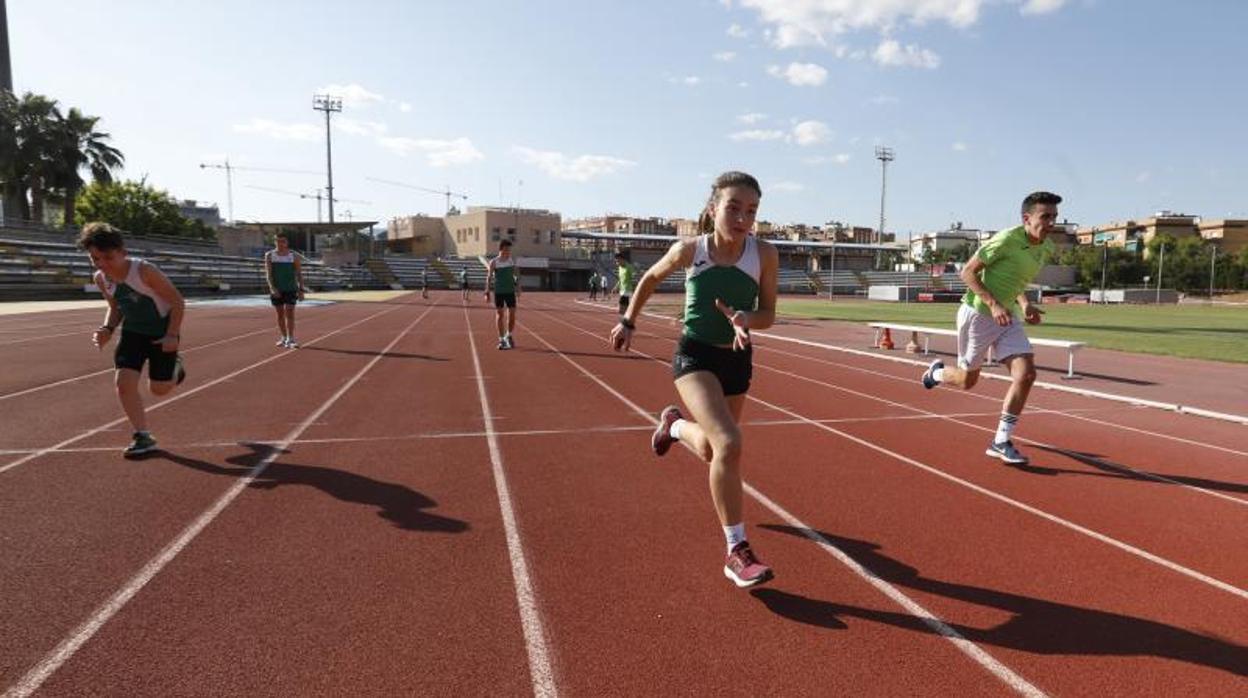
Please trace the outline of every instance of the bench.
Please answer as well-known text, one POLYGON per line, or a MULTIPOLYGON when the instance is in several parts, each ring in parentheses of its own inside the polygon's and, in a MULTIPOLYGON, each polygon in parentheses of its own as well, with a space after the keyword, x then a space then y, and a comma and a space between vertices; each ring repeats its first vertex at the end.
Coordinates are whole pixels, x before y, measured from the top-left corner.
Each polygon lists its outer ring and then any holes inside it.
MULTIPOLYGON (((879 346, 880 337, 884 330, 903 332, 909 332, 916 337, 921 335, 923 339, 923 355, 929 354, 930 335, 952 336, 956 338, 958 331, 951 329, 908 325, 896 323, 878 322, 867 323, 874 331, 874 337, 873 346, 879 346)), ((1085 342, 1028 337, 1032 345, 1054 347, 1065 349, 1068 355, 1068 371, 1062 378, 1069 379, 1078 378, 1074 373, 1074 357, 1077 350, 1087 345, 1085 342)), ((987 361, 992 362, 992 350, 990 349, 987 361)))

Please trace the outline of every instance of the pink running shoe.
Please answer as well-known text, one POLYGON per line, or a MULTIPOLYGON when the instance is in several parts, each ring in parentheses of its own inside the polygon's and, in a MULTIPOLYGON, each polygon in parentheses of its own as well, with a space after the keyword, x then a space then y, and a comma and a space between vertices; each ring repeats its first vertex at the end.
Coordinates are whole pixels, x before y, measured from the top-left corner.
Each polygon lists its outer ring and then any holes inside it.
POLYGON ((750 547, 748 541, 743 541, 735 546, 725 559, 724 575, 739 588, 745 588, 752 587, 773 579, 774 575, 772 569, 759 561, 750 547))
POLYGON ((670 434, 670 428, 675 421, 683 418, 682 412, 674 405, 669 405, 662 410, 659 416, 659 422, 652 436, 652 449, 657 456, 665 455, 676 440, 670 434))

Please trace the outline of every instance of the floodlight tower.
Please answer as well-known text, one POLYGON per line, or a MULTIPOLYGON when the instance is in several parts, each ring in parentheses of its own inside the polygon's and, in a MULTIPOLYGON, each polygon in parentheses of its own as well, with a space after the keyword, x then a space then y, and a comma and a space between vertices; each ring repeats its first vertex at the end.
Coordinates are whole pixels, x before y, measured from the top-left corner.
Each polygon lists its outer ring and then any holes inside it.
POLYGON ((328 200, 328 215, 330 224, 334 224, 334 205, 332 175, 332 154, 330 124, 331 112, 342 112, 342 99, 328 95, 314 95, 314 109, 325 113, 326 131, 327 165, 327 181, 326 196, 328 200))
MULTIPOLYGON (((879 227, 877 233, 876 243, 881 245, 885 227, 886 176, 888 163, 895 159, 895 154, 892 148, 878 145, 875 149, 875 156, 881 163, 881 193, 880 216, 879 227)), ((876 253, 877 265, 880 257, 878 249, 876 253)))

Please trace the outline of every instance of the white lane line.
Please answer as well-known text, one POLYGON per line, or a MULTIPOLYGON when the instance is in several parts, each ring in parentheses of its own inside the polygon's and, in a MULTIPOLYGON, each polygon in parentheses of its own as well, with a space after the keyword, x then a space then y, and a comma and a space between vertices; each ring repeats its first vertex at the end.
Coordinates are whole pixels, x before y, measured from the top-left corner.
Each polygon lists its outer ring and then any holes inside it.
POLYGON ((289 444, 314 423, 379 361, 417 324, 430 312, 431 308, 426 310, 395 337, 388 345, 288 434, 274 449, 199 516, 102 605, 82 624, 75 629, 20 680, 4 692, 4 698, 24 698, 32 694, 150 581, 184 549, 231 503, 280 456, 289 444))
MULTIPOLYGON (((1075 420, 1092 422, 1101 425, 1167 440, 1241 456, 1248 456, 1248 452, 1164 433, 1152 431, 1117 423, 1091 419, 1075 414, 1079 412, 1092 411, 1087 409, 1049 410, 1059 414, 1065 414, 1075 420)), ((876 376, 891 380, 913 384, 916 379, 870 369, 799 353, 786 351, 774 347, 761 346, 757 348, 770 352, 800 358, 805 360, 876 376)), ((1001 398, 970 391, 961 391, 957 394, 970 398, 999 404, 1001 398)), ((1133 403, 1126 406, 1135 409, 1151 408, 1150 405, 1133 403)), ((1034 408, 1029 408, 1027 414, 1034 414, 1034 408)))
POLYGON ((557 693, 538 602, 529 574, 508 487, 497 436, 493 427, 493 417, 485 386, 477 348, 466 306, 463 311, 472 355, 478 392, 497 494, 502 515, 516 595, 529 662, 531 679, 534 695, 553 698, 557 693))
MULTIPOLYGON (((187 397, 258 367, 297 353, 297 351, 285 351, 259 361, 189 390, 177 393, 172 397, 146 407, 148 413, 159 408, 187 397)), ((122 417, 40 450, 0 467, 0 475, 34 459, 126 422, 128 418, 122 417)), ((399 307, 393 307, 379 312, 306 342, 303 346, 309 346, 379 316, 395 311, 399 307)))
POLYGON ((71 332, 67 332, 55 334, 39 336, 0 342, 0 346, 6 346, 42 340, 47 339, 63 337, 82 334, 82 330, 78 330, 71 332))
MULTIPOLYGON (((1248 591, 1116 539, 1001 494, 855 436, 753 396, 746 396, 750 400, 797 419, 805 421, 815 427, 854 442, 860 445, 1014 507, 1158 565, 1218 589, 1248 600, 1248 591)), ((551 319, 594 337, 600 336, 550 314, 551 319)), ((664 365, 669 363, 636 349, 630 350, 664 365)))
MULTIPOLYGON (((814 532, 813 528, 795 517, 747 482, 742 481, 745 491, 754 499, 795 528, 804 532, 819 544, 822 549, 848 568, 856 575, 873 586, 947 640, 990 673, 1021 695, 1037 697, 1046 694, 977 645, 965 638, 949 625, 874 572, 854 560, 825 538, 814 532)), ((526 325, 525 330, 582 373, 652 424, 657 424, 656 418, 562 352, 526 325)), ((636 350, 632 350, 644 356, 653 357, 636 350)))
MULTIPOLYGON (((24 389, 16 392, 0 395, 0 400, 4 400, 75 382, 97 376, 111 374, 116 370, 110 367, 106 369, 24 389)), ((265 328, 223 339, 202 345, 194 346, 184 350, 179 350, 179 354, 188 354, 196 351, 241 339, 258 334, 272 331, 272 327, 265 328)))
MULTIPOLYGON (((484 438, 488 433, 484 431, 457 431, 453 432, 435 432, 395 435, 382 435, 351 437, 321 437, 295 440, 293 444, 381 443, 392 441, 473 438, 484 438)), ((609 426, 566 429, 503 430, 493 432, 499 437, 565 436, 574 434, 595 433, 607 434, 640 431, 649 431, 651 426, 609 426)), ((999 413, 994 411, 990 413, 965 413, 934 416, 921 414, 871 417, 853 417, 818 419, 813 421, 831 424, 856 423, 874 423, 931 420, 949 417, 996 417, 999 413)), ((273 445, 278 441, 257 438, 234 440, 168 444, 164 447, 169 449, 224 448, 243 446, 248 444, 273 445)), ((807 421, 792 419, 761 419, 742 421, 742 427, 766 427, 804 425, 807 421)), ((55 449, 46 453, 53 454, 116 452, 120 446, 104 446, 55 449)), ((45 449, 32 448, 28 449, 0 449, 0 455, 24 455, 38 452, 45 449)))
MULTIPOLYGON (((929 411, 909 404, 866 393, 780 369, 758 362, 757 367, 821 386, 853 395, 863 399, 883 403, 933 418, 947 421, 987 433, 994 433, 994 429, 957 419, 958 415, 946 415, 929 411)), ((1187 483, 1177 479, 1116 463, 1101 461, 1106 465, 1117 470, 1127 472, 1145 479, 1177 486, 1198 494, 1215 498, 1242 506, 1248 506, 1248 500, 1187 483)), ((1079 460, 1077 452, 1052 444, 1015 435, 1016 441, 1035 445, 1079 460)), ((1136 431, 1141 430, 1070 414, 1074 410, 1054 412, 1070 418, 1136 431)), ((818 358, 771 348, 771 352, 817 362, 841 365, 818 358)), ((1247 453, 1208 444, 1198 444, 1214 449, 1240 455, 1248 455, 1247 453)), ((895 376, 866 369, 855 369, 863 372, 897 380, 902 380, 895 376)), ((982 400, 995 400, 990 397, 964 392, 958 394, 976 397, 982 400)), ((668 338, 655 335, 648 335, 656 339, 671 342, 668 338)), ((1178 441, 1189 442, 1178 437, 1168 437, 1178 441)), ((1034 416, 1038 411, 1033 409, 1027 413, 1034 416)))

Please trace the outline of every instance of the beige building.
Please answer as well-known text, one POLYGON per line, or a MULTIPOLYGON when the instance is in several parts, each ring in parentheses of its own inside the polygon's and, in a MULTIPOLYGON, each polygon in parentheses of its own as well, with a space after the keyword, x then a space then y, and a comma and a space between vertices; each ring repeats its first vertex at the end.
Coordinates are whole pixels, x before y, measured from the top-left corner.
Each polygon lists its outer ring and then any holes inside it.
POLYGON ((1198 226, 1199 232, 1204 239, 1214 242, 1218 247, 1220 253, 1231 254, 1237 254, 1248 245, 1248 220, 1240 219, 1214 219, 1200 222, 1198 226))
POLYGON ((1165 234, 1177 239, 1201 234, 1198 228, 1199 217, 1163 211, 1152 217, 1136 220, 1116 221, 1105 225, 1093 226, 1078 229, 1076 235, 1080 245, 1101 244, 1143 252, 1144 258, 1148 259, 1147 244, 1159 234, 1165 234))
POLYGON ((392 252, 417 256, 445 256, 448 248, 449 233, 444 219, 421 215, 390 219, 387 228, 387 249, 392 252))
POLYGON ((446 240, 445 255, 459 257, 492 256, 497 253, 499 242, 506 238, 513 243, 512 254, 518 257, 547 258, 562 257, 561 230, 561 217, 559 213, 541 209, 524 209, 483 206, 471 206, 465 213, 445 217, 446 240))

